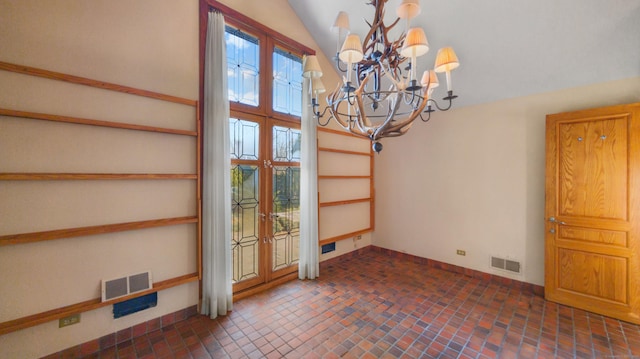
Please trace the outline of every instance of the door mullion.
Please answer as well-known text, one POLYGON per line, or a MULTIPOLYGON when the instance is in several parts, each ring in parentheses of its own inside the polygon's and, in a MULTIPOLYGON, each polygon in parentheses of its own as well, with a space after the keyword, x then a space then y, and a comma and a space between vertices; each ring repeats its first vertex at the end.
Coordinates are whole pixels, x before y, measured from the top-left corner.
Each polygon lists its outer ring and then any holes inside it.
POLYGON ((261 248, 262 262, 262 269, 264 273, 266 282, 272 281, 271 269, 271 260, 272 234, 273 220, 269 214, 272 212, 272 178, 273 174, 272 159, 272 140, 271 138, 272 126, 271 122, 267 119, 261 140, 263 145, 262 151, 263 157, 263 165, 264 175, 263 188, 264 200, 262 209, 266 216, 266 219, 263 224, 263 247, 261 248))

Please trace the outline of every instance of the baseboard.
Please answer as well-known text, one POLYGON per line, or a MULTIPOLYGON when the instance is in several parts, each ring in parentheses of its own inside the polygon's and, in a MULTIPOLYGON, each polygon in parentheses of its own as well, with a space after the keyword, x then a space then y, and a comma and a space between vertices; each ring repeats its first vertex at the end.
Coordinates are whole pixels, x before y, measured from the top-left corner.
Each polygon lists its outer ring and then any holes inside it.
MULTIPOLYGON (((345 260, 372 252, 380 253, 392 257, 424 265, 433 268, 465 275, 483 281, 516 288, 533 293, 539 296, 544 296, 544 287, 537 285, 471 269, 434 260, 375 246, 370 245, 327 260, 320 262, 321 273, 323 267, 330 266, 345 260)), ((137 325, 70 348, 44 358, 65 358, 86 356, 132 340, 135 338, 184 320, 198 313, 195 305, 137 325)))
POLYGON ((489 282, 520 289, 524 291, 528 291, 542 297, 544 296, 544 287, 538 285, 479 271, 431 259, 400 252, 372 245, 370 245, 328 260, 320 263, 321 267, 335 263, 356 256, 362 255, 370 251, 387 255, 391 257, 425 265, 432 268, 439 269, 464 275, 470 277, 478 279, 484 282, 489 282))
POLYGON ((129 342, 138 337, 180 322, 188 318, 197 314, 197 306, 195 305, 136 325, 116 332, 64 350, 45 357, 45 359, 54 358, 75 358, 88 356, 109 348, 129 342))

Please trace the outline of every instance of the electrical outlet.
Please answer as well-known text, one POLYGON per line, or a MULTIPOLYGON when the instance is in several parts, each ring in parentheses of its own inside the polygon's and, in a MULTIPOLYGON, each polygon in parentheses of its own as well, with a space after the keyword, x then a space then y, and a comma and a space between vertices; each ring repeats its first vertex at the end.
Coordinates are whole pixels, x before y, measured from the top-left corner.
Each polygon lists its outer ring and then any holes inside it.
POLYGON ((466 256, 466 251, 462 250, 458 250, 460 249, 456 250, 456 253, 457 255, 466 256))
POLYGON ((65 327, 71 325, 76 324, 80 322, 80 313, 76 314, 59 319, 59 328, 65 327))

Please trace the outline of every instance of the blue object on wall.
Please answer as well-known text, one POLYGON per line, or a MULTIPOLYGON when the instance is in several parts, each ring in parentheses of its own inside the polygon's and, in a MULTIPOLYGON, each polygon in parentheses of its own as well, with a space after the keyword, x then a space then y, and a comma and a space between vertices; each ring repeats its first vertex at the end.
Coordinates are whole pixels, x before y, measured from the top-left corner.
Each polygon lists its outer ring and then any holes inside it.
POLYGON ((326 244, 321 247, 321 251, 323 255, 324 254, 330 252, 335 251, 336 247, 335 242, 333 243, 326 244))
POLYGON ((150 294, 128 300, 123 302, 113 304, 113 310, 114 318, 118 318, 149 308, 157 306, 157 292, 155 292, 150 294))

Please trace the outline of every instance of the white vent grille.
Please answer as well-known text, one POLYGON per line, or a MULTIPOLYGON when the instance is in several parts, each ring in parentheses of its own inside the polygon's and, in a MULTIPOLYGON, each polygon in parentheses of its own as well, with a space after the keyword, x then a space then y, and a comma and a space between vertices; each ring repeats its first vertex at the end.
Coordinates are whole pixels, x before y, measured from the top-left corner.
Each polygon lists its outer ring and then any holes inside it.
POLYGON ((102 302, 125 296, 152 288, 152 281, 151 274, 149 271, 109 280, 102 280, 102 302))
POLYGON ((491 256, 491 267, 494 268, 511 272, 521 274, 521 263, 517 261, 491 256))

